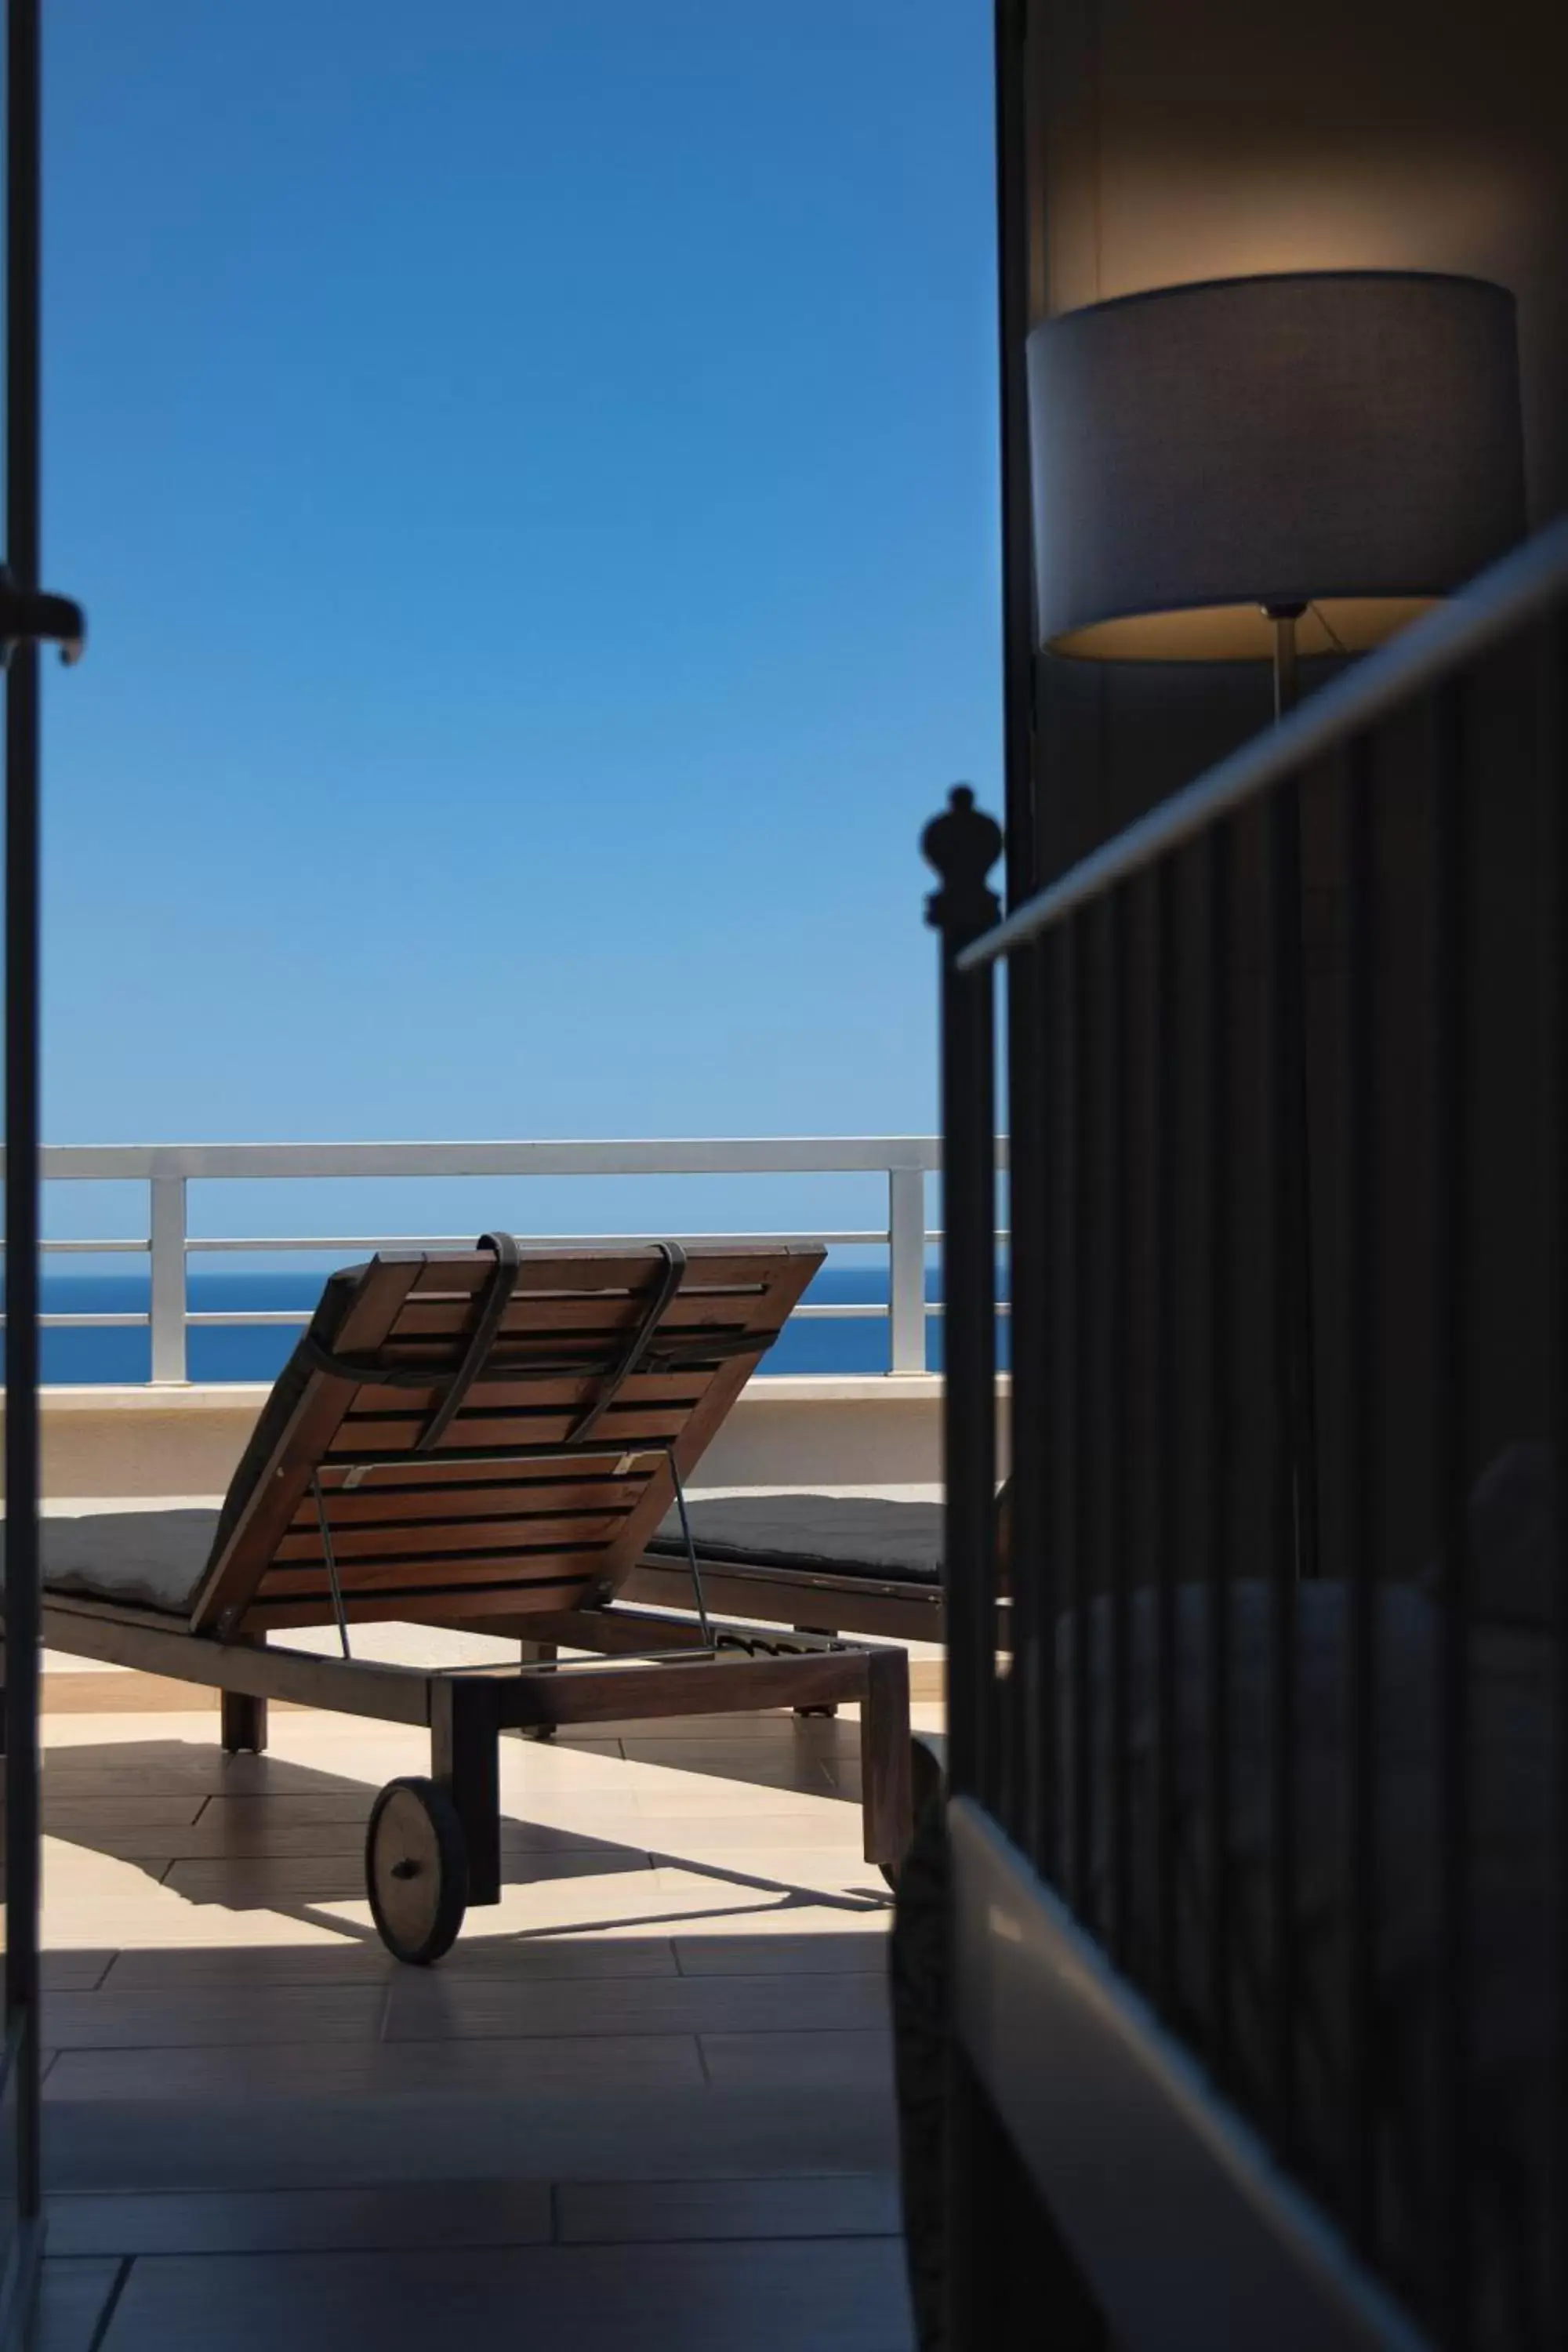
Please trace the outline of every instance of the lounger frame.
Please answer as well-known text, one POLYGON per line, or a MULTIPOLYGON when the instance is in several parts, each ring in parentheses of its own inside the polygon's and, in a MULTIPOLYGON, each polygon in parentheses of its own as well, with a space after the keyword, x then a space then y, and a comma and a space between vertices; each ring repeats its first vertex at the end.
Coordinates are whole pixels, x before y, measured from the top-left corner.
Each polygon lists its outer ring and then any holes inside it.
MULTIPOLYGON (((940 1585, 866 1575, 841 1575, 804 1566, 787 1569, 724 1558, 721 1551, 699 1546, 702 1588, 710 1604, 730 1614, 838 1634, 856 1634, 884 1641, 941 1643, 945 1639, 945 1597, 940 1585)), ((676 1555, 643 1553, 620 1588, 628 1600, 661 1606, 679 1606, 689 1583, 689 1569, 676 1555)))
POLYGON ((432 1778, 451 1795, 468 1842, 470 1905, 494 1904, 501 1894, 498 1741, 503 1731, 546 1732, 569 1725, 859 1704, 865 1856, 871 1863, 893 1867, 908 1845, 910 1815, 908 1664, 903 1652, 710 1622, 707 1640, 695 1620, 619 1606, 488 1622, 487 1630, 512 1633, 534 1648, 563 1647, 597 1654, 580 1661, 537 1657, 506 1664, 427 1669, 291 1650, 260 1636, 226 1643, 190 1633, 184 1619, 164 1612, 50 1593, 44 1600, 44 1641, 50 1647, 150 1674, 210 1686, 222 1693, 222 1744, 231 1752, 265 1748, 268 1698, 430 1729, 432 1778))

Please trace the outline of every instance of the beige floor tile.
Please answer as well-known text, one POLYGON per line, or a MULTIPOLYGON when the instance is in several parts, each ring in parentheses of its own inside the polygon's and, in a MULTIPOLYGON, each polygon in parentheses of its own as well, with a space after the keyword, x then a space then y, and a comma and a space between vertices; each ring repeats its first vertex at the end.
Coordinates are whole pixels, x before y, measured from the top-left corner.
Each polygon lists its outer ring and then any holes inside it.
POLYGON ((674 2352, 909 2352, 912 2343, 900 2249, 887 2239, 842 2239, 752 2244, 577 2246, 473 2250, 458 2264, 437 2251, 148 2258, 134 2264, 103 2350, 106 2352, 305 2352, 312 2344, 376 2347, 376 2352, 426 2352, 431 2345, 479 2345, 526 2338, 571 2347, 571 2352, 626 2352, 639 2346, 674 2352))
MULTIPOLYGON (((885 2020, 886 2000, 882 1979, 867 1972, 685 1976, 660 1979, 520 1983, 502 1975, 465 1979, 437 1971, 406 1972, 388 1990, 384 2032, 388 2041, 459 2038, 560 2037, 609 2033, 804 2031, 871 2029, 885 2020)), ((84 2003, 102 2003, 106 1995, 79 1996, 84 2003)))
POLYGON ((637 1834, 647 1851, 661 1856, 715 1858, 729 1862, 805 1852, 836 1857, 844 1854, 859 1856, 863 1829, 858 1809, 825 1799, 813 1812, 774 1814, 759 1804, 748 1809, 727 1809, 717 1816, 659 1816, 645 1810, 637 1816, 637 1834))
POLYGON ((45 2088, 47 2100, 204 2100, 486 2095, 570 2097, 690 2084, 703 2079, 696 2041, 689 2035, 637 2034, 518 2040, 279 2043, 258 2045, 76 2050, 60 2052, 45 2088))
MULTIPOLYGON (((268 1946, 177 1947, 124 1952, 112 1960, 108 1974, 94 1979, 121 1991, 256 1986, 371 1984, 384 1987, 407 1973, 370 1935, 360 1941, 336 1937, 268 1946)), ((672 1977, 678 1974, 673 1945, 667 1937, 609 1938, 595 1933, 542 1937, 486 1936, 484 1913, 470 1914, 470 1929, 439 1966, 441 1982, 496 1973, 521 1988, 539 1981, 595 1981, 620 1978, 672 1977)))
MULTIPOLYGON (((57 1825, 56 1833, 76 1844, 107 1855, 142 1863, 200 1860, 230 1862, 329 1859, 352 1864, 356 1875, 362 1867, 370 1803, 368 1793, 354 1820, 297 1820, 264 1800, 240 1817, 201 1817, 188 1825, 125 1826, 110 1823, 96 1826, 86 1812, 75 1815, 68 1829, 57 1825)), ((569 1852, 623 1853, 624 1847, 589 1831, 508 1820, 502 1825, 502 1856, 528 1866, 537 1857, 569 1852)), ((626 1817, 621 1826, 631 1826, 635 1817, 626 1817)))
POLYGON ((167 1829, 190 1826, 203 1810, 207 1799, 199 1790, 128 1795, 104 1790, 73 1791, 61 1788, 51 1777, 43 1792, 43 1820, 46 1832, 71 1840, 79 1840, 84 1831, 167 1829))
POLYGON ((559 2235, 564 2243, 625 2243, 896 2235, 900 2230, 897 2182, 889 2173, 730 2180, 562 2183, 557 2192, 559 2235))
POLYGON ((114 2259, 64 2258, 45 2260, 32 2352, 97 2352, 101 2320, 121 2282, 121 2264, 114 2259))
POLYGON ((41 1980, 46 1994, 91 1990, 103 1981, 118 1955, 111 1949, 86 1949, 41 1952, 41 1980))
POLYGON ((553 2234, 552 2195, 549 2181, 433 2181, 333 2189, 62 2196, 48 2200, 49 2244, 64 2255, 225 2254, 314 2250, 447 2248, 549 2243, 553 2234))
POLYGON ((60 2050, 126 2050, 344 2041, 377 2042, 388 1995, 384 1985, 250 1985, 239 1988, 132 1990, 117 1984, 89 1992, 58 1994, 48 2001, 47 2030, 51 2042, 60 2050))
POLYGON ((886 2031, 864 2028, 860 2030, 704 2033, 701 2038, 702 2057, 710 2082, 728 2088, 793 2084, 795 2088, 818 2084, 826 2091, 871 2088, 891 2094, 891 2039, 886 2031))
MULTIPOLYGON (((231 1855, 172 1863, 163 1882, 175 1893, 195 1903, 264 1909, 289 1904, 317 1904, 355 1899, 364 1883, 362 1857, 358 1853, 346 1857, 231 1855)), ((517 1859, 518 1876, 529 1882, 621 1873, 647 1874, 647 1856, 642 1852, 617 1845, 525 1854, 517 1859)))
POLYGON ((45 1902, 41 1933, 46 1948, 63 1952, 100 1948, 108 1935, 124 1950, 220 1946, 253 1948, 292 1943, 331 1948, 374 1938, 366 1905, 360 1906, 362 1919, 339 1921, 321 1906, 313 1914, 197 1905, 148 1882, 144 1898, 106 1905, 100 1900, 45 1902))
POLYGON ((867 1925, 858 1920, 804 1932, 786 1916, 773 1924, 773 1932, 762 1932, 764 1923, 759 1920, 744 1934, 729 1933, 716 1922, 710 1933, 700 1933, 701 1922, 681 1931, 673 1947, 681 1973, 697 1977, 721 1974, 756 1975, 775 1969, 786 1974, 820 1970, 837 1973, 858 1968, 885 1978, 888 1965, 887 1928, 881 1924, 867 1925))

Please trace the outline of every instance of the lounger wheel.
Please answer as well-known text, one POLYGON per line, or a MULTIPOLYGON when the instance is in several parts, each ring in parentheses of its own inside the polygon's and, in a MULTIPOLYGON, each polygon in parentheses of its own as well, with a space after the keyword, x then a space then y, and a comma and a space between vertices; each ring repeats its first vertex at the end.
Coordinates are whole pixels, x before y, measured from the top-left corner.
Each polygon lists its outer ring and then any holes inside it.
POLYGON ((367 1827, 365 1858, 370 1906, 381 1939, 395 1958, 412 1965, 429 1965, 451 1948, 460 1928, 468 1903, 468 1872, 465 1836, 456 1808, 446 1790, 426 1778, 408 1777, 392 1780, 376 1796, 367 1827))

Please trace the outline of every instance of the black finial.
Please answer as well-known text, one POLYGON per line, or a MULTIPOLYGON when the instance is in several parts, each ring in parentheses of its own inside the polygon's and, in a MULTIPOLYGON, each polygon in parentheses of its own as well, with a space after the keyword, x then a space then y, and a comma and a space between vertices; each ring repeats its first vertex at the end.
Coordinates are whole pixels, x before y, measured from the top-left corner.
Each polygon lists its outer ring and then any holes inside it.
POLYGON ((921 836, 921 852, 938 875, 942 887, 926 899, 927 922, 941 931, 949 947, 963 946, 998 919, 1001 905, 986 879, 1003 849, 1003 831, 992 817, 976 809, 973 788, 963 783, 952 789, 947 808, 928 824, 921 836))

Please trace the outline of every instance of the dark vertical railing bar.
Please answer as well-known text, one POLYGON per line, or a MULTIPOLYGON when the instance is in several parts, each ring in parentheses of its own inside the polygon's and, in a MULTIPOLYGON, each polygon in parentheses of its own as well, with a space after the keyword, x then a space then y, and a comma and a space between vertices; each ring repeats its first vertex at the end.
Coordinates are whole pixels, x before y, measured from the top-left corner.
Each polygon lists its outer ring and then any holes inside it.
POLYGON ((1297 2030, 1295 1907, 1295 1598, 1304 1562, 1304 1531, 1312 1511, 1305 1494, 1316 1463, 1303 1449, 1300 1256, 1305 1245, 1300 1098, 1305 1055, 1304 1002, 1301 986, 1299 790, 1293 781, 1270 797, 1265 812, 1266 1067, 1266 1210, 1268 1272, 1267 1310, 1274 1363, 1269 1418, 1268 1801, 1268 2038, 1274 2137, 1288 2156, 1294 2141, 1297 2030))
POLYGON ((1076 1118, 1079 1061, 1077 993, 1073 935, 1069 926, 1055 929, 1046 942, 1051 959, 1050 1014, 1056 1082, 1050 1136, 1056 1212, 1051 1235, 1055 1323, 1048 1336, 1050 1384, 1047 1407, 1057 1466, 1050 1518, 1051 1590, 1056 1600, 1053 1625, 1043 1634, 1042 1679, 1063 1700, 1064 1640, 1073 1636, 1073 1682, 1065 1693, 1065 1706, 1058 1702, 1050 1771, 1056 1789, 1045 1826, 1051 1872, 1069 1893, 1077 1892, 1079 1714, 1077 1700, 1076 1624, 1073 1611, 1079 1595, 1076 1565, 1081 1520, 1082 1404, 1079 1382, 1077 1336, 1082 1269, 1078 1246, 1079 1139, 1076 1118))
POLYGON ((1470 2032, 1468 1939, 1468 1631, 1469 1573, 1465 1452, 1467 1419, 1463 1351, 1468 1254, 1465 1154, 1466 1053, 1464 1034, 1467 940, 1464 916, 1464 712, 1460 687, 1449 681, 1435 691, 1431 705, 1429 1011, 1432 1348, 1432 1456, 1439 1584, 1436 1721, 1437 2112, 1438 2117, 1436 2240, 1441 2286, 1441 2341, 1447 2352, 1463 2352, 1472 2340, 1468 2100, 1470 2032))
POLYGON ((1001 852, 1001 829, 974 808, 973 792, 959 786, 922 837, 922 847, 942 885, 928 899, 928 919, 941 935, 942 1170, 943 1429, 946 1507, 944 1556, 948 1583, 948 1756, 950 1785, 954 1791, 991 1798, 987 1769, 994 1724, 995 1232, 994 1013, 991 966, 973 976, 957 971, 960 950, 997 917, 998 904, 986 878, 1001 852))
MULTIPOLYGON (((40 2209, 38 2017, 38 1553, 39 927, 39 657, 37 644, 22 635, 12 649, 5 692, 5 1588, 6 1683, 5 1990, 7 2040, 15 2051, 18 2234, 16 2253, 26 2262, 40 2209)), ((40 77, 38 0, 8 0, 6 52, 6 556, 11 594, 25 598, 38 591, 40 555, 39 425, 40 77)))
POLYGON ((1232 1326, 1231 1215, 1234 1198, 1230 1030, 1232 839, 1229 824, 1221 824, 1206 839, 1207 931, 1205 978, 1207 1098, 1205 1267, 1207 1278, 1209 1439, 1206 1477, 1209 1568, 1205 1739, 1207 1760, 1207 1914, 1205 1923, 1206 2013, 1211 2066, 1222 2083, 1230 2070, 1232 2040, 1231 1958, 1232 1864, 1230 1835, 1230 1679, 1232 1526, 1232 1326))
POLYGON ((1319 1510, 1313 1229, 1301 840, 1300 780, 1298 775, 1283 782, 1268 802, 1271 856, 1275 866, 1279 1019, 1271 1055, 1270 1083, 1282 1088, 1282 1156, 1279 1207, 1284 1215, 1281 1297, 1285 1314, 1284 1361, 1289 1376, 1289 1444, 1297 1575, 1314 1578, 1319 1571, 1319 1510))
POLYGON ((1373 1600, 1375 1439, 1381 1427, 1375 1358, 1374 1234, 1379 1174, 1375 1116, 1373 924, 1372 746, 1360 735, 1347 746, 1342 785, 1345 941, 1340 1164, 1342 1269, 1343 1571, 1347 1602, 1344 1706, 1344 2000, 1347 2022, 1347 2081, 1343 2150, 1345 2209, 1356 2243, 1370 2252, 1377 2228, 1373 2085, 1376 1806, 1373 1743, 1375 1670, 1373 1600))
POLYGON ((1069 1493, 1068 1538, 1065 1555, 1071 1592, 1072 1810, 1068 1830, 1072 1900, 1089 1925, 1099 1927, 1092 1899, 1094 1716, 1091 1664, 1092 1480, 1090 1475, 1092 1374, 1089 1298, 1088 1166, 1091 1146, 1089 1110, 1089 987, 1085 919, 1074 917, 1062 930, 1064 1034, 1061 1114, 1066 1160, 1068 1261, 1064 1263, 1063 1311, 1068 1391, 1071 1401, 1064 1483, 1069 1493))
MULTIPOLYGON (((1034 709, 1035 619, 1030 444, 1026 350, 1031 297, 1026 0, 993 0, 1002 603, 1005 892, 1008 908, 1020 904, 1037 884, 1034 709)), ((1022 1129, 1012 1140, 1008 1194, 1023 1203, 1023 1213, 1009 1213, 1013 1425, 1029 1433, 1012 1454, 1024 1476, 1015 1478, 1011 1520, 1015 1558, 1029 1560, 1031 1580, 1041 1562, 1038 1485, 1032 1458, 1044 1435, 1030 1417, 1038 1412, 1038 1212, 1031 1205, 1043 1160, 1036 1147, 1045 1112, 1037 953, 1018 959, 1008 970, 1006 1052, 1010 1111, 1022 1129)), ((1004 1723, 1009 1822, 1028 1852, 1035 1853, 1039 1823, 1030 1822, 1040 1739, 1047 1730, 1041 1710, 1036 1588, 1015 1587, 1013 1654, 1004 1723)))
POLYGON ((1047 1540, 1057 1436, 1048 1399, 1053 1318, 1049 1262, 1055 1235, 1047 1106, 1054 1097, 1048 942, 1038 942, 1008 960, 1009 1062, 1016 1079, 1010 1087, 1009 1144, 1012 1462, 1010 1573, 1013 1636, 1007 1712, 1012 1729, 1009 1814, 1016 1841, 1043 1870, 1053 1866, 1051 1807, 1054 1803, 1055 1682, 1048 1647, 1057 1616, 1053 1549, 1047 1540))
POLYGON ((1126 1100, 1130 1085, 1127 962, 1127 887, 1108 893, 1101 909, 1104 1001, 1100 1118, 1102 1137, 1100 1342, 1101 1392, 1096 1414, 1100 1467, 1098 1503, 1105 1611, 1109 1618, 1109 1947, 1120 1966, 1127 1960, 1131 1922, 1131 1655, 1125 1494, 1132 1422, 1128 1409, 1127 1289, 1125 1265, 1128 1216, 1126 1100))
MULTIPOLYGON (((1564 1205, 1568 1201, 1568 612, 1560 611, 1538 634, 1539 803, 1542 821, 1543 977, 1543 1259, 1548 1276, 1548 1425, 1552 1505, 1551 1534, 1553 1687, 1552 1693, 1552 1781, 1548 1811, 1548 1983, 1552 2019, 1551 2145, 1544 2153, 1548 2175, 1547 2212, 1568 2213, 1568 1238, 1564 1205)), ((1552 2236, 1549 2304, 1559 2341, 1568 2331, 1568 2230, 1559 2226, 1552 2236)))
POLYGON ((1038 884, 1034 766, 1033 693, 1036 648, 1030 439, 1026 349, 1030 322, 1030 247, 1026 49, 1028 14, 1026 0, 994 0, 995 188, 1003 603, 1003 707, 1006 899, 1010 908, 1021 903, 1038 884))
POLYGON ((1176 1511, 1173 1364, 1175 1253, 1174 1146, 1176 1118, 1174 866, 1170 858, 1161 860, 1151 876, 1152 1095, 1149 1160, 1149 1185, 1152 1209, 1150 1314, 1152 1444, 1150 1508, 1147 1517, 1155 1607, 1152 1631, 1155 1719, 1152 1878, 1155 1893, 1155 1995, 1167 2016, 1174 2010, 1176 1988, 1176 1866, 1179 1827, 1176 1773, 1176 1511))

